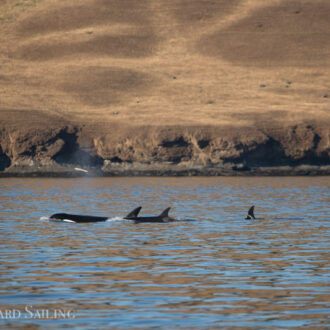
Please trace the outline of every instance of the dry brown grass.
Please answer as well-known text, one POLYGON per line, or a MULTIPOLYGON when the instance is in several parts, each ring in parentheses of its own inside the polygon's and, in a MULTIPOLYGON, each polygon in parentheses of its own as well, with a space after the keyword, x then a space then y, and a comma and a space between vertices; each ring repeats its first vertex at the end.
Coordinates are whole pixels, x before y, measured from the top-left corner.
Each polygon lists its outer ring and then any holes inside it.
POLYGON ((6 109, 19 116, 26 113, 26 121, 37 121, 38 117, 29 115, 31 110, 81 123, 97 125, 106 129, 112 125, 127 123, 137 125, 166 125, 259 126, 315 120, 329 123, 330 81, 330 4, 323 0, 271 0, 201 1, 173 0, 163 1, 141 0, 89 0, 61 1, 53 0, 29 1, 5 0, 0 4, 0 120, 6 122, 6 109))

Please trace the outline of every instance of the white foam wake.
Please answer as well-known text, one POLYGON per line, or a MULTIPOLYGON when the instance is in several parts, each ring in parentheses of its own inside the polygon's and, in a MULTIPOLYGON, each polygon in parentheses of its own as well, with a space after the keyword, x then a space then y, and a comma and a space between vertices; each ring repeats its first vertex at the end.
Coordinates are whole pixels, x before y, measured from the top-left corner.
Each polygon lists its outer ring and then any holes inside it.
POLYGON ((126 220, 120 217, 115 217, 113 218, 109 218, 105 221, 108 222, 120 221, 124 221, 126 220))
POLYGON ((41 216, 40 219, 40 221, 49 221, 50 219, 50 218, 45 216, 41 216))

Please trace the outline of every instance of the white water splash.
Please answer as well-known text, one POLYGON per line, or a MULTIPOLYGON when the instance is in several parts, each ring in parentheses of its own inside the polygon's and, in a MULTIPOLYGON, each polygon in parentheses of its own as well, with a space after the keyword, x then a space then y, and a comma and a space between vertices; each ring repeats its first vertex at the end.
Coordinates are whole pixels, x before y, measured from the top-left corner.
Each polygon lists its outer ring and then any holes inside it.
POLYGON ((105 221, 108 222, 123 221, 124 221, 126 220, 121 217, 112 217, 114 218, 109 218, 105 221))
POLYGON ((40 219, 40 221, 48 221, 51 219, 49 217, 45 216, 41 216, 40 219))

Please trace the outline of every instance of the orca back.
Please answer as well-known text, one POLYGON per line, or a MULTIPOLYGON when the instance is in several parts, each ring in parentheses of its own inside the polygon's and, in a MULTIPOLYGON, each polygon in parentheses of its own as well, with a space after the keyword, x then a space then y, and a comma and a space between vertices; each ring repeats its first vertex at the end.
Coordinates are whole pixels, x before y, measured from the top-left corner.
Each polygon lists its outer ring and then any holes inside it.
POLYGON ((158 216, 154 216, 138 217, 134 218, 136 224, 137 223, 162 223, 167 222, 174 221, 174 219, 169 217, 168 213, 169 213, 170 208, 171 207, 167 208, 158 216))
POLYGON ((103 222, 107 220, 109 218, 107 217, 92 216, 84 215, 78 215, 62 213, 56 213, 58 214, 53 214, 50 218, 50 219, 57 220, 65 221, 66 220, 69 222, 82 223, 99 222, 103 222))

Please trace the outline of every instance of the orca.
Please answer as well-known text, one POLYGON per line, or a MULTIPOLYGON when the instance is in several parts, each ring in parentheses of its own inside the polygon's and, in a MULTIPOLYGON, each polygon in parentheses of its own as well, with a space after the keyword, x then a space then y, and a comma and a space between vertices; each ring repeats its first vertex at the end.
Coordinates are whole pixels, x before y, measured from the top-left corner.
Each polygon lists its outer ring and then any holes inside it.
POLYGON ((127 216, 123 218, 129 220, 134 220, 136 224, 137 223, 161 223, 172 222, 176 220, 168 215, 169 211, 172 208, 168 207, 170 208, 166 208, 160 215, 156 216, 143 216, 141 217, 137 215, 135 216, 127 216))
MULTIPOLYGON (((109 219, 109 217, 92 216, 86 215, 80 215, 61 213, 57 213, 50 216, 50 219, 60 221, 67 222, 82 223, 86 223, 103 222, 109 219)), ((141 206, 136 208, 128 214, 125 218, 126 219, 136 218, 138 215, 142 207, 141 206)))
POLYGON ((248 214, 245 219, 248 220, 256 219, 254 215, 254 206, 251 206, 249 210, 248 209, 248 214))

